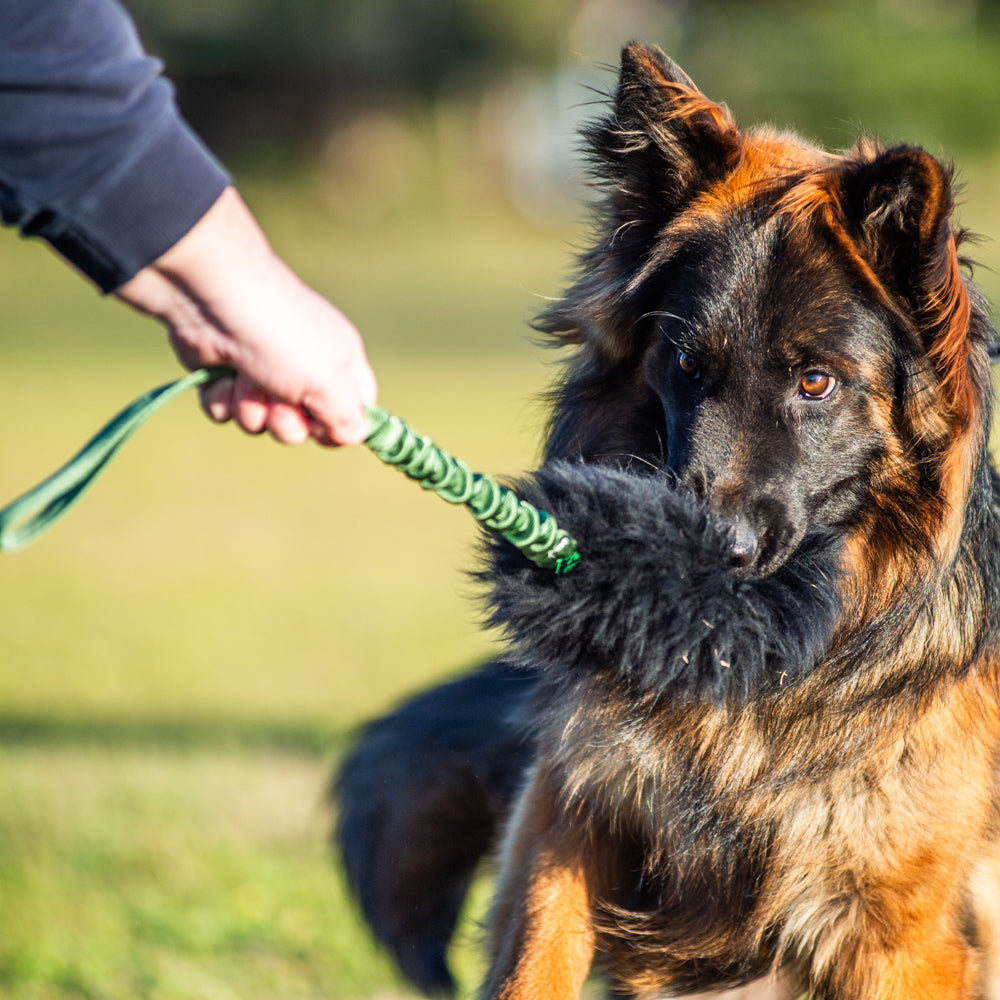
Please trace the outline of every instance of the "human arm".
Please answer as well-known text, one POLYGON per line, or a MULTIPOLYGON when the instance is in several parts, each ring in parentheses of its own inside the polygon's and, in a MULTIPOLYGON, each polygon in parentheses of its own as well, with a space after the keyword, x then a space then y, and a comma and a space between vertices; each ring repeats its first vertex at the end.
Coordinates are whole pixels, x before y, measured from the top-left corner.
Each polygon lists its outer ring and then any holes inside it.
POLYGON ((273 252, 223 170, 177 112, 170 83, 161 76, 161 64, 144 51, 130 20, 115 0, 4 0, 0 5, 0 218, 26 235, 41 237, 103 290, 163 322, 180 360, 190 367, 220 363, 235 365, 241 375, 214 386, 202 399, 215 420, 233 416, 248 431, 268 430, 281 441, 300 441, 306 431, 322 443, 353 443, 364 435, 361 403, 374 400, 374 381, 356 330, 331 304, 304 285, 273 252))
POLYGON ((24 235, 41 237, 106 293, 114 290, 180 239, 218 198, 231 179, 178 114, 171 85, 161 74, 162 64, 144 51, 130 19, 114 0, 4 0, 0 5, 0 213, 5 224, 17 226, 24 235))

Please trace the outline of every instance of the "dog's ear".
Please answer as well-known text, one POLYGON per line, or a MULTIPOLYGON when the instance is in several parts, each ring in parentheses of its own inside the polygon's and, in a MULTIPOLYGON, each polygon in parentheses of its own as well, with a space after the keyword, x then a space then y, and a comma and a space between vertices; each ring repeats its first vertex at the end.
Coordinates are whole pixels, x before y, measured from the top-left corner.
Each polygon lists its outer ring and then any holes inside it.
POLYGON ((921 149, 902 146, 878 153, 872 157, 847 160, 841 182, 842 207, 853 239, 881 281, 915 313, 923 307, 927 284, 940 284, 948 276, 935 273, 950 257, 950 217, 953 206, 949 173, 937 160, 921 149))
POLYGON ((571 289, 536 321, 536 328, 564 343, 589 343, 602 363, 614 363, 628 356, 636 334, 636 320, 653 306, 642 297, 648 292, 641 278, 665 226, 690 199, 724 176, 742 157, 742 139, 726 107, 707 99, 684 73, 660 51, 633 43, 624 50, 612 112, 584 131, 594 173, 606 192, 598 220, 596 243, 581 258, 580 276, 571 289))
POLYGON ((613 113, 587 133, 598 174, 610 182, 620 209, 629 214, 662 218, 699 190, 723 176, 740 156, 741 139, 727 108, 708 99, 673 61, 657 50, 635 43, 624 49, 613 113))
POLYGON ((906 307, 956 416, 967 417, 971 388, 968 378, 970 299, 959 261, 951 217, 954 206, 951 172, 923 149, 901 146, 848 162, 841 182, 842 205, 852 239, 882 284, 906 307))

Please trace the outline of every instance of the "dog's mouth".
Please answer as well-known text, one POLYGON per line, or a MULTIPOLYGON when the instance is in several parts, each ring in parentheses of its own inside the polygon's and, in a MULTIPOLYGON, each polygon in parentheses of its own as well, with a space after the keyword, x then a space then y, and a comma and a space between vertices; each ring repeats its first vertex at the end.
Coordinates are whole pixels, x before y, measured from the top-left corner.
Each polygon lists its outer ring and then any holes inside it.
POLYGON ((688 488, 674 486, 671 479, 580 463, 552 463, 518 486, 520 494, 550 513, 579 539, 582 558, 571 574, 559 575, 538 571, 510 546, 493 545, 483 580, 489 585, 490 623, 503 629, 516 658, 574 676, 579 669, 614 669, 629 685, 668 696, 723 701, 748 697, 760 687, 789 685, 819 662, 839 612, 837 539, 820 532, 799 539, 784 518, 768 519, 764 528, 714 510, 688 488))
POLYGON ((735 571, 742 576, 768 576, 777 571, 794 554, 814 526, 805 506, 790 505, 781 495, 755 490, 751 483, 729 477, 713 476, 689 467, 676 472, 669 470, 664 483, 665 489, 689 493, 694 501, 715 521, 728 544, 723 559, 725 569, 735 571))
POLYGON ((771 575, 783 566, 802 542, 805 532, 796 531, 789 525, 777 524, 755 525, 744 515, 720 514, 729 542, 729 558, 732 569, 742 575, 763 577, 771 575))
POLYGON ((667 490, 689 493, 696 504, 701 506, 709 516, 715 519, 722 534, 728 541, 728 549, 724 558, 724 568, 734 571, 743 577, 766 577, 780 569, 794 554, 809 532, 808 526, 794 525, 780 501, 764 499, 755 504, 747 503, 737 506, 727 503, 720 503, 711 495, 711 488, 703 482, 689 482, 684 475, 668 473, 663 483, 667 490))

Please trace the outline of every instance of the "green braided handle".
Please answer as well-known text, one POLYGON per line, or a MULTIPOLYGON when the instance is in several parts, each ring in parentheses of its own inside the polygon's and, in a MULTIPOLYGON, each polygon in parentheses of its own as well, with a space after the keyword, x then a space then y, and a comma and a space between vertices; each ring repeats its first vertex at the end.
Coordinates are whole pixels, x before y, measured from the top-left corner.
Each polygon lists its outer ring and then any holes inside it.
POLYGON ((508 540, 539 567, 552 570, 558 574, 569 572, 580 559, 575 539, 559 526, 551 515, 536 508, 484 474, 471 472, 467 465, 438 447, 428 438, 416 433, 399 418, 377 407, 367 407, 370 431, 365 443, 383 461, 398 468, 425 488, 432 490, 448 502, 463 505, 486 527, 508 540))
MULTIPOLYGON (((417 434, 400 419, 379 408, 370 406, 365 412, 370 424, 366 443, 376 455, 452 503, 464 505, 484 526, 508 539, 536 564, 559 573, 569 572, 579 559, 575 539, 557 526, 555 520, 484 475, 471 473, 466 465, 435 446, 429 439, 417 434)), ((133 433, 161 407, 188 388, 201 386, 233 372, 226 368, 203 368, 149 392, 121 411, 60 469, 0 511, 0 552, 14 552, 30 544, 59 520, 76 503, 133 433)))

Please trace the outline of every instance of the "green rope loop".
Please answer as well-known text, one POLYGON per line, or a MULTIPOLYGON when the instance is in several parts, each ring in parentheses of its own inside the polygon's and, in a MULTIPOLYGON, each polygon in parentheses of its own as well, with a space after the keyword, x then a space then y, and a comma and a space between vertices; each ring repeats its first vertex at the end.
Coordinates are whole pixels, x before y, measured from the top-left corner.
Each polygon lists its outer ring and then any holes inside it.
MULTIPOLYGON (((401 469, 406 475, 451 503, 463 505, 489 529, 504 536, 538 566, 560 573, 569 572, 579 559, 575 540, 557 525, 553 517, 537 509, 485 475, 471 472, 468 467, 407 426, 403 421, 378 407, 367 407, 369 433, 365 443, 382 460, 401 469)), ((181 392, 233 373, 228 368, 203 368, 141 396, 117 415, 60 469, 0 511, 0 552, 14 552, 30 544, 70 510, 133 433, 155 412, 181 392)))
POLYGON ((13 552, 28 546, 59 520, 82 496, 119 450, 143 423, 169 401, 189 388, 203 385, 232 372, 224 368, 203 368, 195 371, 174 382, 159 387, 138 398, 110 421, 89 440, 80 451, 54 473, 0 511, 0 552, 13 552))

